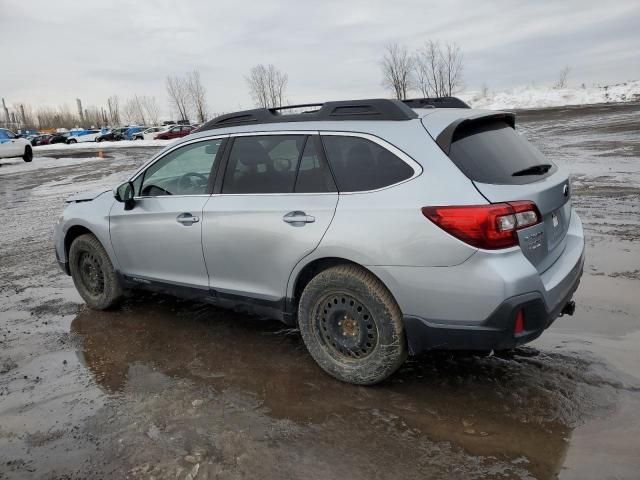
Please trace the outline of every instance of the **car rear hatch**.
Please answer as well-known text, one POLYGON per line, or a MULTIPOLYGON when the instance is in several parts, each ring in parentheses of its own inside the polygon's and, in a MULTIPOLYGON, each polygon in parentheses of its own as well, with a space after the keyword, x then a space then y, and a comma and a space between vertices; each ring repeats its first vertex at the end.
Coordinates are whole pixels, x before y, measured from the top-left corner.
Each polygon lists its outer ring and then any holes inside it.
POLYGON ((519 244, 524 254, 541 274, 549 268, 563 252, 566 241, 565 237, 569 226, 571 211, 570 187, 567 175, 545 157, 523 137, 515 131, 515 115, 511 113, 467 110, 447 111, 442 110, 423 117, 424 126, 441 148, 466 176, 472 181, 479 192, 491 203, 511 202, 524 200, 534 202, 539 210, 542 222, 518 231, 519 244))

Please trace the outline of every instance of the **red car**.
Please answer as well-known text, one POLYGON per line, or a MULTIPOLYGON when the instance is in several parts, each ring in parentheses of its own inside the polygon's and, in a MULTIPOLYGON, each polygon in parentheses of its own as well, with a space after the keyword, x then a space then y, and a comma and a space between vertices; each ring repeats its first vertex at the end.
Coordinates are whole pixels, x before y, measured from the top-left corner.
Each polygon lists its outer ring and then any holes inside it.
POLYGON ((187 125, 177 125, 163 132, 161 132, 154 137, 157 141, 158 139, 163 140, 178 138, 186 136, 194 130, 194 127, 187 125))
POLYGON ((42 145, 46 145, 50 144, 50 140, 51 140, 53 136, 48 134, 44 134, 46 135, 42 135, 36 140, 35 145, 39 146, 42 145))

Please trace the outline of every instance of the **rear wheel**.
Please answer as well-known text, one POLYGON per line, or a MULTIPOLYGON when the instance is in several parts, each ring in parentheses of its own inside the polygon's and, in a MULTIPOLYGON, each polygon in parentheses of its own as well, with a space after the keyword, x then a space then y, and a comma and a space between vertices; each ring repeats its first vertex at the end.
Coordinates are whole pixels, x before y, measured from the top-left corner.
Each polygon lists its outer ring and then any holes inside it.
POLYGON ((123 293, 115 271, 106 251, 97 238, 91 234, 87 234, 77 237, 72 243, 69 253, 69 264, 71 275, 77 290, 89 307, 98 310, 104 310, 117 306, 122 297, 123 293))
POLYGON ((397 370, 406 358, 407 350, 400 309, 387 288, 371 273, 356 265, 341 265, 325 270, 312 279, 306 287, 300 299, 298 319, 301 332, 305 345, 318 365, 335 378, 349 383, 369 385, 381 382, 397 370))
POLYGON ((31 162, 33 158, 33 154, 32 149, 30 146, 26 146, 25 149, 24 154, 22 157, 23 161, 26 162, 31 162))

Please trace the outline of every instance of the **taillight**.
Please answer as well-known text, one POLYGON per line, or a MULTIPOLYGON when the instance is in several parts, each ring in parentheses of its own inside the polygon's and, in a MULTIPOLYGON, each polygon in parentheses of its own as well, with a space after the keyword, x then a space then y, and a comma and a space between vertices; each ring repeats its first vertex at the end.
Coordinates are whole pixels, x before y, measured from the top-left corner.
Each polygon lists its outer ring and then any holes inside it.
POLYGON ((514 201, 516 202, 482 205, 460 206, 422 207, 423 215, 448 233, 470 245, 484 249, 492 250, 512 247, 518 245, 517 231, 531 226, 540 223, 541 218, 535 203, 528 201, 514 201))
POLYGON ((514 326, 514 335, 518 335, 523 333, 524 331, 524 314, 522 309, 519 309, 516 314, 516 316, 514 326))

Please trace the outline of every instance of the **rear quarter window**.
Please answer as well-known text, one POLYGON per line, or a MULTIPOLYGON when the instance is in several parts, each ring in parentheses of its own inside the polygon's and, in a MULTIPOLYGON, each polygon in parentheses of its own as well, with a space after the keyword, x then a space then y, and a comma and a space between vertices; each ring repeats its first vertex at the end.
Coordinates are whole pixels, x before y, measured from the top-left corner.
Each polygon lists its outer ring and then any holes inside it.
POLYGON ((330 165, 336 180, 339 191, 344 192, 354 192, 374 190, 389 186, 411 178, 415 172, 408 164, 388 150, 370 140, 358 137, 346 136, 323 135, 322 140, 330 165))
POLYGON ((459 127, 454 134, 449 153, 449 157, 468 178, 479 183, 496 184, 525 184, 540 180, 552 174, 557 170, 556 166, 542 155, 536 148, 504 121, 491 120, 482 122, 475 122, 459 127), (550 165, 546 172, 535 172, 535 166, 550 165), (525 171, 533 167, 534 173, 529 175, 513 174, 525 171))

